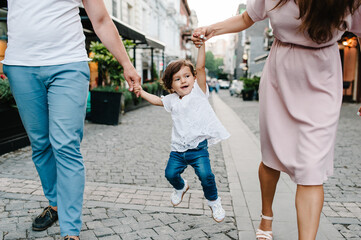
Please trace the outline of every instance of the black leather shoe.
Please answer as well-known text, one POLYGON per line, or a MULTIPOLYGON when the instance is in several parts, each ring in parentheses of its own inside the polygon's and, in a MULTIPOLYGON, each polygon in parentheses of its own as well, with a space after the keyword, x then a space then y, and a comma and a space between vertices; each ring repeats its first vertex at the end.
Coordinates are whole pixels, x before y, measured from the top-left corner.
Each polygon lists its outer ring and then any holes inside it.
POLYGON ((57 211, 54 210, 49 206, 44 209, 44 211, 40 215, 35 218, 32 225, 32 229, 35 231, 41 231, 45 230, 51 226, 52 224, 58 220, 58 216, 57 211))

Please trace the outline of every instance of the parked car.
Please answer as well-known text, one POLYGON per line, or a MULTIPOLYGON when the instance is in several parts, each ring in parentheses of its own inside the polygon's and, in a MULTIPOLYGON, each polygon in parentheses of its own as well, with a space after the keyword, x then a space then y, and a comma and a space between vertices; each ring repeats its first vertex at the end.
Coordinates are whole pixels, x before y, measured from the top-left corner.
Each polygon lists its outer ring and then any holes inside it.
POLYGON ((229 82, 230 81, 226 80, 219 79, 218 82, 220 86, 221 89, 229 89, 229 82))
POLYGON ((236 96, 240 96, 243 88, 243 82, 239 80, 233 80, 231 86, 229 88, 230 94, 231 96, 235 95, 236 96))

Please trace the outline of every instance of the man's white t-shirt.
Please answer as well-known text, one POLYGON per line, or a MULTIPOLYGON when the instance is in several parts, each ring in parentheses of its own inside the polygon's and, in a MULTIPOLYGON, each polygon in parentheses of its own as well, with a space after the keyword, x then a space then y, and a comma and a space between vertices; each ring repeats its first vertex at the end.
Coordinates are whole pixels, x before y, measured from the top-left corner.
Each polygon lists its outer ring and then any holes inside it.
POLYGON ((208 86, 207 87, 207 91, 205 94, 203 91, 195 81, 195 83, 191 93, 181 98, 176 93, 170 94, 162 98, 162 100, 165 110, 171 113, 173 122, 172 134, 171 151, 184 152, 190 149, 196 148, 200 142, 207 140, 209 145, 215 144, 221 140, 227 139, 230 135, 218 119, 208 100, 209 95, 208 86))
POLYGON ((79 7, 82 0, 40 0, 36 1, 26 0, 8 0, 8 14, 7 18, 8 30, 8 43, 3 63, 9 65, 32 66, 40 66, 55 65, 83 61, 88 61, 85 45, 85 38, 79 14, 79 7))

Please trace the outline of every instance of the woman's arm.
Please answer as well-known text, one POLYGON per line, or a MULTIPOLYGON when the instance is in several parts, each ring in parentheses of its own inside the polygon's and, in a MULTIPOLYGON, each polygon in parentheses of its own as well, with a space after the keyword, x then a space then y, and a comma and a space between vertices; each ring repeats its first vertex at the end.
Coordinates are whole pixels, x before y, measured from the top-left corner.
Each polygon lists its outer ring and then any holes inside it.
POLYGON ((141 79, 132 64, 128 56, 125 48, 117 30, 111 18, 108 13, 104 4, 103 0, 83 0, 83 4, 95 31, 95 32, 99 38, 105 46, 113 55, 122 66, 124 69, 124 76, 129 85, 129 90, 132 92, 134 85, 140 85, 141 79))
POLYGON ((205 62, 205 44, 202 44, 200 48, 199 46, 198 53, 196 66, 197 78, 197 82, 199 86, 203 91, 205 94, 207 89, 206 81, 205 62))
POLYGON ((207 40, 214 36, 216 36, 229 33, 234 33, 239 32, 248 28, 254 24, 254 22, 249 16, 247 12, 246 10, 243 14, 232 17, 220 22, 204 27, 202 27, 195 29, 192 37, 192 41, 197 45, 199 45, 202 34, 206 38, 203 40, 207 40))

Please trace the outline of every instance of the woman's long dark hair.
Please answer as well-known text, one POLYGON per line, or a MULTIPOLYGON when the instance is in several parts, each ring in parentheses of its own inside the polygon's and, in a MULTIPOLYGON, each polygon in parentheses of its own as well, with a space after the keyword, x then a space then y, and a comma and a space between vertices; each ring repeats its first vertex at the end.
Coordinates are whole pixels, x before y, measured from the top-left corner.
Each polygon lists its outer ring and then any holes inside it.
MULTIPOLYGON (((345 30, 346 26, 344 20, 348 13, 349 14, 353 14, 357 8, 361 6, 361 0, 295 0, 295 1, 299 7, 300 14, 298 18, 302 20, 302 23, 299 29, 302 32, 307 32, 309 36, 314 42, 319 43, 324 43, 332 39, 334 29, 345 30)), ((274 9, 283 6, 288 0, 280 0, 277 4, 274 9)))

